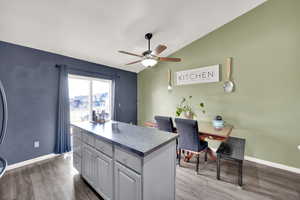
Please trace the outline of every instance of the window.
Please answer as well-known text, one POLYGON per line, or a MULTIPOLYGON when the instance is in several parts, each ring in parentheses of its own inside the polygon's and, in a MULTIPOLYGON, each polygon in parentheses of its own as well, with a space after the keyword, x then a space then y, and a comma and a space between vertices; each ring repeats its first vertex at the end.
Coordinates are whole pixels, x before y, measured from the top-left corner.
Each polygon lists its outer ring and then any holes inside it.
POLYGON ((100 79, 74 75, 69 75, 69 88, 70 110, 70 118, 71 122, 79 122, 92 120, 92 114, 94 110, 96 113, 100 113, 103 111, 107 114, 107 118, 110 119, 112 112, 112 80, 100 79))

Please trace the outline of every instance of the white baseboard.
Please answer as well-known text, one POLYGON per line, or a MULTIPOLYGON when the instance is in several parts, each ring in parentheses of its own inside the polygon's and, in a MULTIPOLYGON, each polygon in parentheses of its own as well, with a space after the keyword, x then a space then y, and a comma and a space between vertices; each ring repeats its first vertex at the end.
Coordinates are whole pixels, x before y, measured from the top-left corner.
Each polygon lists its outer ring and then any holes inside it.
MULTIPOLYGON (((245 156, 245 160, 246 160, 260 164, 288 171, 300 174, 300 169, 298 168, 292 167, 285 165, 268 161, 252 157, 248 156, 245 156)), ((7 170, 10 170, 21 167, 31 164, 41 161, 53 158, 59 156, 59 154, 49 154, 47 155, 42 156, 32 159, 28 160, 14 164, 10 165, 8 165, 7 170)), ((216 149, 212 149, 215 151, 216 151, 216 149)))
POLYGON ((10 165, 7 166, 7 171, 10 170, 14 169, 28 165, 38 162, 49 159, 59 156, 59 154, 55 154, 53 153, 51 154, 50 154, 38 157, 28 160, 27 160, 17 163, 10 165))
MULTIPOLYGON (((300 169, 298 168, 293 167, 281 164, 268 161, 256 158, 255 157, 245 156, 245 160, 260 164, 265 165, 271 167, 280 169, 292 172, 299 174, 300 174, 300 169)), ((217 150, 218 149, 212 148, 211 148, 215 153, 217 150)))
POLYGON ((245 156, 245 160, 246 160, 260 164, 276 168, 292 172, 300 174, 300 169, 298 168, 292 167, 285 165, 281 164, 268 161, 252 157, 248 156, 245 156))

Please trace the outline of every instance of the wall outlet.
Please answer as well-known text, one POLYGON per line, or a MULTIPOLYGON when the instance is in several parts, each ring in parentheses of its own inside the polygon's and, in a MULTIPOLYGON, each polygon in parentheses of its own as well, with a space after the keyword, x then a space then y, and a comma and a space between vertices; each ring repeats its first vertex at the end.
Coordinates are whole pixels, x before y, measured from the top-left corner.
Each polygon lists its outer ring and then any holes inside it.
POLYGON ((39 148, 39 141, 34 141, 34 148, 39 148))

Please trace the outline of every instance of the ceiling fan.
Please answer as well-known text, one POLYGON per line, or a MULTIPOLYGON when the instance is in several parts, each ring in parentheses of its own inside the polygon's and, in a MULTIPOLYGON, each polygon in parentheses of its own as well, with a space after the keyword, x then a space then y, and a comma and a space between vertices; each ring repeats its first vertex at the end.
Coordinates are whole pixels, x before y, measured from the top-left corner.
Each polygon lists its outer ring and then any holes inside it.
POLYGON ((142 55, 137 54, 124 51, 117 51, 120 53, 126 54, 138 57, 140 57, 140 60, 139 60, 125 64, 125 65, 129 65, 137 63, 141 63, 146 67, 151 67, 155 66, 158 62, 158 61, 167 62, 179 62, 182 60, 179 58, 161 57, 157 56, 165 50, 168 48, 164 45, 158 45, 155 49, 154 51, 150 50, 150 41, 153 35, 152 33, 148 33, 145 35, 145 39, 148 40, 148 50, 142 53, 142 55))

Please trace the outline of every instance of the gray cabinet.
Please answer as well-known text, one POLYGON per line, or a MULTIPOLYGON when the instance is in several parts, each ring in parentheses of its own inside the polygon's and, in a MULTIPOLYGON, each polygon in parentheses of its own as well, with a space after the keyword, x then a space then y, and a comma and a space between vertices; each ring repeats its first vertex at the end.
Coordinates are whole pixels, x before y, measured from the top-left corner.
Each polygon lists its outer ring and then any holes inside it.
POLYGON ((82 144, 81 140, 77 137, 73 137, 73 153, 78 155, 80 157, 82 156, 82 152, 81 147, 82 149, 82 144))
POLYGON ((112 159, 100 152, 96 152, 95 157, 96 155, 95 160, 96 180, 96 188, 95 188, 100 195, 105 199, 107 200, 111 200, 112 199, 113 189, 113 163, 112 159))
POLYGON ((77 128, 73 127, 71 130, 73 134, 73 146, 72 144, 73 150, 73 167, 80 173, 81 173, 82 155, 82 146, 81 135, 81 131, 77 128))
POLYGON ((141 200, 141 175, 140 175, 136 173, 132 170, 116 162, 115 163, 115 200, 141 200))
POLYGON ((81 156, 80 158, 77 154, 73 154, 73 166, 79 173, 83 172, 81 170, 81 156))
MULTIPOLYGON (((86 140, 82 141, 81 147, 82 163, 81 169, 81 173, 84 179, 106 200, 111 200, 113 197, 113 160, 109 157, 92 146, 91 146, 85 142, 93 140, 87 137, 92 137, 90 136, 85 136, 86 140)), ((73 151, 73 159, 76 160, 78 154, 73 151)), ((74 166, 77 170, 76 163, 74 160, 74 166)))
POLYGON ((79 172, 82 176, 95 190, 103 199, 108 200, 175 200, 175 187, 176 165, 176 144, 175 140, 171 141, 145 156, 139 155, 122 146, 114 144, 108 140, 102 139, 83 129, 76 128, 74 132, 73 149, 73 165, 79 172))
POLYGON ((95 166, 94 161, 95 163, 94 156, 94 151, 88 145, 84 144, 83 143, 82 154, 82 175, 86 180, 87 181, 93 186, 95 185, 95 166))

